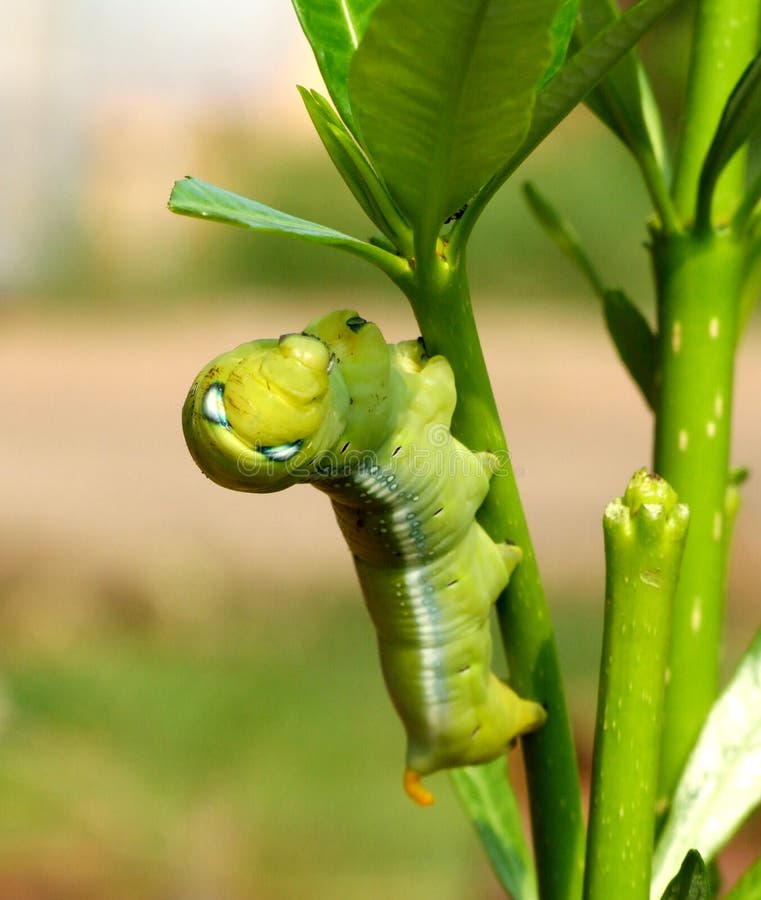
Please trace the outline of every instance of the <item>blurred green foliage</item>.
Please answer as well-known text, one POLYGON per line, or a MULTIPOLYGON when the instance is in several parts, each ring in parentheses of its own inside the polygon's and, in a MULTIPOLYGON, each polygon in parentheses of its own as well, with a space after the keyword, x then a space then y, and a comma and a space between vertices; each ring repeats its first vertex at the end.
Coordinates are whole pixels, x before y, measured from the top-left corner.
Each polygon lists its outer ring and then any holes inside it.
MULTIPOLYGON (((265 610, 192 631, 153 621, 131 630, 108 625, 57 647, 23 642, 8 649, 1 679, 4 712, 0 742, 0 786, 4 813, 0 820, 0 897, 12 875, 28 889, 45 872, 53 897, 181 897, 191 884, 203 896, 223 896, 230 900, 287 898, 488 897, 497 889, 443 774, 430 779, 438 801, 432 810, 414 809, 401 789, 404 740, 380 679, 372 629, 358 598, 348 599, 317 613, 291 601, 302 614, 278 617, 265 610)), ((580 652, 578 615, 561 619, 561 644, 575 649, 568 660, 573 680, 588 696, 593 687, 598 621, 590 622, 590 640, 580 652)))
MULTIPOLYGON (((474 294, 514 301, 578 298, 594 303, 581 278, 555 251, 533 221, 520 194, 521 183, 531 179, 572 219, 609 282, 624 284, 634 295, 648 291, 646 253, 636 251, 646 237, 645 221, 650 209, 632 162, 588 115, 581 114, 559 130, 502 190, 483 217, 472 241, 469 262, 474 294), (623 202, 629 214, 622 220, 618 211, 623 202)), ((187 303, 209 295, 241 295, 251 286, 285 288, 296 296, 308 292, 384 291, 391 299, 395 294, 380 273, 338 252, 268 235, 257 235, 221 225, 173 219, 167 223, 176 229, 179 248, 173 255, 161 256, 147 244, 125 247, 120 266, 112 265, 113 251, 105 256, 94 247, 100 236, 74 227, 67 232, 65 253, 60 246, 50 259, 40 286, 43 294, 77 304, 104 303, 129 306, 152 301, 187 303)), ((217 164, 195 174, 280 209, 366 238, 373 230, 314 139, 313 152, 249 157, 236 163, 226 154, 224 167, 217 164)), ((233 146, 246 147, 246 134, 229 138, 233 146)))

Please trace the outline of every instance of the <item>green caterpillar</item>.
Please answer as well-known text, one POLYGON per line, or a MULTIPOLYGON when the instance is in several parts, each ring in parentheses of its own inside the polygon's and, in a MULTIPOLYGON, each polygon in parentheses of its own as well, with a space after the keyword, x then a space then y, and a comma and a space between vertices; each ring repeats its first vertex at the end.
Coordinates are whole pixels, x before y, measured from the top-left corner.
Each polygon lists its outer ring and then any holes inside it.
POLYGON ((220 485, 242 491, 269 492, 307 481, 328 494, 353 557, 366 602, 377 631, 381 663, 388 690, 408 735, 404 790, 422 806, 434 801, 419 778, 443 768, 486 762, 502 754, 515 737, 542 726, 546 713, 538 703, 521 699, 491 672, 490 609, 521 557, 518 547, 493 542, 474 517, 486 494, 496 457, 487 453, 473 453, 451 436, 449 428, 456 401, 454 375, 444 356, 427 357, 421 340, 387 345, 378 328, 352 311, 338 311, 312 322, 302 333, 247 343, 214 359, 194 381, 183 409, 183 429, 190 452, 204 473, 220 485))

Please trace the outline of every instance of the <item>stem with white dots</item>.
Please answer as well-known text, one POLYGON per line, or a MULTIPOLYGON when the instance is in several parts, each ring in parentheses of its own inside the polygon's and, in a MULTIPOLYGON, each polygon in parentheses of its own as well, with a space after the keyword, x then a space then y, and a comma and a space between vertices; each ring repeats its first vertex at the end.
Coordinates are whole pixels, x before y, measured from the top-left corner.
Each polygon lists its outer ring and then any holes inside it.
POLYGON ((668 650, 671 612, 687 530, 688 512, 667 482, 642 470, 633 476, 623 497, 609 504, 603 517, 606 558, 606 608, 592 780, 592 791, 584 900, 648 900, 658 774, 659 743, 664 693, 664 671, 668 650))
POLYGON ((668 481, 690 509, 690 528, 675 602, 671 645, 668 664, 659 795, 664 804, 671 795, 683 766, 716 695, 729 544, 726 503, 728 485, 734 365, 744 261, 743 243, 728 232, 703 235, 654 235, 653 254, 658 291, 659 343, 659 387, 656 414, 654 470, 668 481))

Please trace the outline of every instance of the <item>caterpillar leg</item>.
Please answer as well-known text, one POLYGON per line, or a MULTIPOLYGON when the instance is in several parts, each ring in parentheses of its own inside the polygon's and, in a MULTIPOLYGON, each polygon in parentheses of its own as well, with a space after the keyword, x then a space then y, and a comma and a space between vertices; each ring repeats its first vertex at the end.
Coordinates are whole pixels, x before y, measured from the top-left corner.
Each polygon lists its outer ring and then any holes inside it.
POLYGON ((474 454, 483 467, 485 473, 489 479, 490 479, 499 468, 500 462, 498 456, 489 451, 479 451, 474 454))
POLYGON ((432 805, 434 802, 434 796, 422 786, 420 779, 420 775, 412 769, 406 768, 404 774, 404 789, 407 794, 414 802, 423 807, 432 805))
POLYGON ((497 544, 506 569, 509 577, 522 560, 523 556, 521 549, 516 545, 504 542, 506 543, 497 544))

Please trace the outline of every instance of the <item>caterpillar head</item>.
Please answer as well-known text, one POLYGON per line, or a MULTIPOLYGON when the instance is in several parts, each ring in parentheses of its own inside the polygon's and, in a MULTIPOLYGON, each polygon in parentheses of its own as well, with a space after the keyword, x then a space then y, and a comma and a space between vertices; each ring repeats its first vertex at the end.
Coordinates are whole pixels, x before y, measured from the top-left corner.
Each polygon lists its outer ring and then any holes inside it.
POLYGON ((218 484, 233 489, 260 493, 279 490, 297 482, 309 480, 324 453, 335 445, 346 427, 349 408, 348 392, 330 349, 319 337, 305 334, 288 334, 277 340, 260 340, 244 344, 218 357, 206 366, 193 383, 183 407, 183 430, 190 453, 204 473, 218 484))

